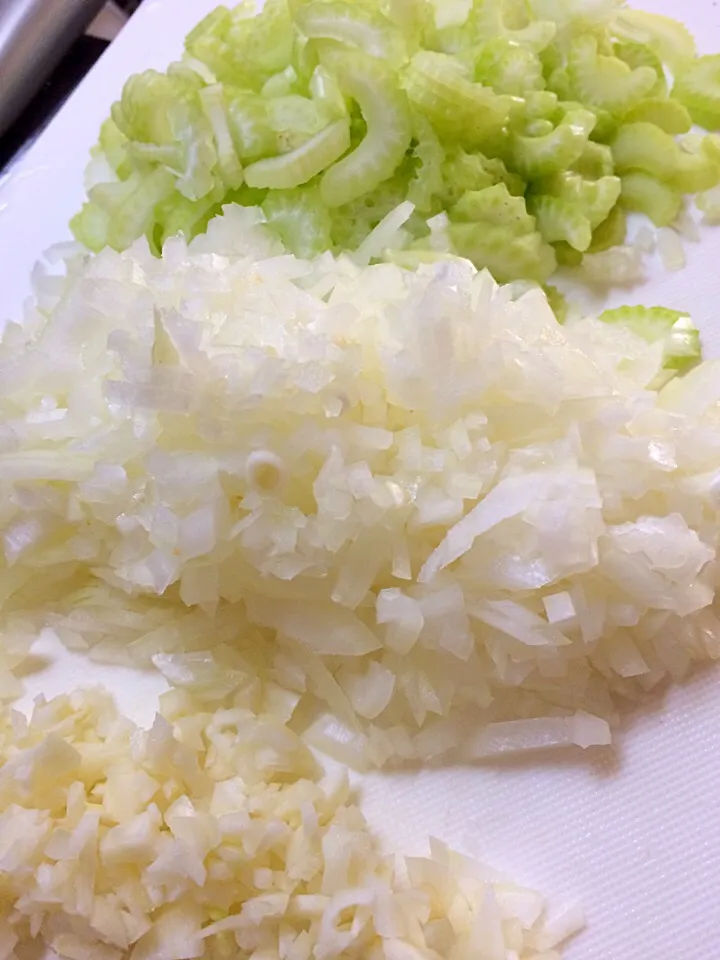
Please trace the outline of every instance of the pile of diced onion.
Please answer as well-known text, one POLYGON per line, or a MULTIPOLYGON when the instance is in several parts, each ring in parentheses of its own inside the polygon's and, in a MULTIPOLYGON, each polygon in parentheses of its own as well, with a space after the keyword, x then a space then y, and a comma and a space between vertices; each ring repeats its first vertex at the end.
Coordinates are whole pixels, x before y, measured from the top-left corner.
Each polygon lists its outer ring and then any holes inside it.
POLYGON ((618 695, 631 697, 720 653, 720 624, 714 611, 720 448, 720 371, 709 362, 663 386, 663 343, 649 344, 621 326, 586 318, 560 327, 540 290, 500 287, 466 261, 452 259, 411 272, 389 263, 364 267, 348 256, 302 261, 286 254, 253 210, 233 207, 190 245, 173 238, 157 260, 141 241, 127 252, 68 258, 66 273, 37 276, 37 301, 0 346, 0 494, 3 546, 0 604, 9 651, 20 647, 39 624, 51 623, 65 643, 100 660, 157 666, 171 682, 225 691, 228 655, 247 673, 283 688, 293 703, 291 724, 313 743, 356 767, 451 755, 470 761, 512 749, 608 743, 618 695))
POLYGON ((583 922, 576 908, 547 919, 540 895, 516 886, 434 841, 429 856, 394 860, 379 851, 358 808, 353 804, 346 777, 321 780, 309 749, 276 712, 254 707, 252 689, 246 686, 218 706, 179 689, 166 693, 152 729, 143 732, 118 715, 107 694, 84 693, 38 702, 29 721, 17 712, 0 711, 0 866, 4 904, 0 920, 0 957, 15 960, 43 944, 67 960, 180 960, 246 957, 261 960, 332 960, 355 957, 367 960, 560 960, 554 948, 583 922))

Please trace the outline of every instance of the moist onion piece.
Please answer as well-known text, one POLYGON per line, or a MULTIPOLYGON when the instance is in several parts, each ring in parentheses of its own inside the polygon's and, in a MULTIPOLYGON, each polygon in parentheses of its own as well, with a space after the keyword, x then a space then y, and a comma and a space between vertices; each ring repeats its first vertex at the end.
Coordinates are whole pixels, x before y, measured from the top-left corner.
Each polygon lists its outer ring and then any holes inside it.
POLYGON ((583 915, 574 907, 556 919, 546 913, 543 898, 433 841, 429 856, 397 861, 383 853, 353 800, 346 775, 324 778, 300 738, 276 717, 269 685, 259 700, 247 676, 236 673, 233 685, 223 681, 220 696, 175 688, 164 694, 153 727, 143 731, 118 714, 109 695, 97 690, 38 700, 29 718, 5 708, 0 711, 0 849, 5 911, 0 923, 0 941, 10 957, 37 942, 63 956, 117 960, 127 956, 171 960, 221 957, 233 953, 338 960, 352 953, 370 958, 435 958, 468 955, 486 941, 523 960, 532 960, 582 928, 583 915))
POLYGON ((38 277, 38 298, 21 325, 10 325, 0 348, 0 501, 3 505, 0 609, 7 636, 22 644, 34 625, 50 623, 65 642, 99 660, 156 665, 175 678, 196 670, 198 685, 209 683, 204 653, 232 647, 253 676, 273 679, 288 691, 281 707, 347 761, 380 764, 473 750, 487 724, 592 715, 597 721, 557 742, 604 743, 615 714, 614 696, 637 697, 667 676, 681 678, 697 660, 718 656, 720 627, 714 611, 717 474, 720 422, 717 364, 708 362, 668 382, 666 342, 643 339, 625 325, 588 318, 558 325, 541 290, 499 286, 459 258, 408 270, 390 262, 366 267, 348 257, 301 260, 287 254, 256 211, 229 206, 191 246, 175 238, 158 261, 141 242, 125 253, 69 258, 63 276, 38 277), (319 720, 329 708, 338 723, 319 720))

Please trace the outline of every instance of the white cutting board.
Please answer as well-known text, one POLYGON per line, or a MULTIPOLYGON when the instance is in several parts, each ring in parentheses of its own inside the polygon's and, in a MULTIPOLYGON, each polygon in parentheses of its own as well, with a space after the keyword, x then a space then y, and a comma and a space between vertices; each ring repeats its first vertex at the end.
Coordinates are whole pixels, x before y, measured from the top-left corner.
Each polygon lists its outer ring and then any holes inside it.
MULTIPOLYGON (((719 960, 720 949, 720 674, 710 670, 629 716, 612 754, 582 755, 541 763, 515 762, 494 767, 369 776, 362 781, 366 810, 373 826, 396 847, 412 853, 422 849, 430 833, 469 853, 482 857, 558 901, 579 899, 586 908, 590 926, 567 951, 568 960, 719 960)), ((149 67, 162 68, 181 51, 183 36, 215 4, 213 0, 147 0, 44 134, 0 183, 0 322, 19 316, 32 266, 44 248, 69 236, 67 222, 83 200, 82 170, 101 123, 129 74, 149 67)), ((650 285, 613 295, 612 302, 657 303, 689 310, 702 330, 707 353, 720 355, 720 231, 704 230, 701 244, 687 244, 688 268, 668 275, 657 265, 650 285)), ((150 722, 161 683, 154 675, 97 666, 49 644, 46 669, 28 678, 29 693, 52 695, 82 684, 104 683, 115 693, 120 706, 139 722, 150 722)), ((644 9, 683 18, 698 39, 700 52, 720 51, 720 7, 716 0, 644 0, 644 9)))

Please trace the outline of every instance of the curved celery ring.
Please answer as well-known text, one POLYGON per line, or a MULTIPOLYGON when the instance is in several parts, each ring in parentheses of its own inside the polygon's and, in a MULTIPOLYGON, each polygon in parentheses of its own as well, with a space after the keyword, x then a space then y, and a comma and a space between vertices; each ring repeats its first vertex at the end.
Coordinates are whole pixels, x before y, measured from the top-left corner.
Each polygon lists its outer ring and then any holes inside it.
POLYGON ((700 57, 686 63, 677 73, 671 95, 681 102, 688 110, 694 122, 709 130, 720 130, 720 55, 716 54, 700 57))
POLYGON ((539 231, 547 242, 552 243, 563 241, 576 250, 582 252, 586 251, 590 245, 592 237, 591 223, 573 203, 561 197, 545 195, 529 197, 528 204, 528 211, 535 216, 539 231))
POLYGON ((644 66, 633 69, 625 62, 616 57, 608 57, 598 53, 597 40, 588 34, 575 39, 571 45, 568 58, 568 74, 574 95, 584 103, 611 112, 625 112, 652 92, 657 83, 657 73, 652 67, 644 66))
POLYGON ((498 136, 502 131, 509 118, 513 98, 496 94, 493 90, 471 81, 456 58, 440 53, 422 51, 414 56, 405 74, 405 86, 410 101, 419 112, 426 116, 437 130, 456 141, 476 148, 498 136))
POLYGON ((594 230, 592 240, 587 253, 597 253, 625 243, 627 228, 626 216, 620 205, 616 204, 610 212, 606 219, 594 230))
POLYGON ((531 91, 542 91, 544 87, 542 68, 539 58, 531 49, 506 39, 498 38, 483 44, 475 62, 475 80, 493 88, 496 92, 525 98, 531 91))
POLYGON ((343 92, 358 103, 367 127, 366 135, 354 151, 326 171, 321 181, 320 188, 322 200, 328 207, 336 207, 353 201, 391 176, 402 161, 411 142, 412 130, 410 110, 405 93, 397 88, 393 72, 379 61, 358 52, 347 51, 337 57, 328 55, 324 62, 327 68, 334 73, 343 92))
POLYGON ((680 149, 672 137, 653 124, 644 122, 623 125, 611 145, 614 161, 619 172, 634 170, 641 170, 661 180, 670 180, 678 169, 680 149))
POLYGON ((402 34, 378 10, 341 0, 327 0, 327 2, 311 2, 298 8, 295 15, 295 21, 301 30, 308 38, 333 40, 356 47, 374 57, 387 61, 394 66, 399 66, 408 59, 402 34))
POLYGON ((687 60, 693 58, 696 52, 695 41, 687 28, 681 23, 671 18, 661 15, 633 9, 623 9, 618 11, 613 20, 613 30, 616 36, 647 46, 665 63, 674 71, 687 60))
POLYGON ((661 98, 667 95, 667 82, 662 62, 659 56, 648 46, 644 44, 630 41, 614 43, 613 50, 614 54, 631 68, 635 69, 642 66, 654 69, 657 77, 656 84, 650 92, 650 96, 661 98))
POLYGON ((514 236, 522 236, 535 232, 535 220, 528 214, 524 198, 511 195, 505 184, 500 183, 483 189, 466 192, 454 206, 450 212, 453 220, 465 222, 482 223, 492 228, 501 227, 514 236))
POLYGON ((625 209, 645 214, 659 227, 670 225, 677 218, 682 206, 682 198, 681 193, 669 185, 642 171, 633 171, 622 177, 622 204, 625 209))
POLYGON ((664 341, 663 366, 667 369, 686 373, 702 359, 702 351, 699 332, 687 314, 664 307, 647 307, 639 305, 621 307, 604 311, 598 319, 605 323, 622 324, 649 343, 664 341))
POLYGON ((473 262, 478 269, 487 268, 499 283, 509 282, 518 277, 544 283, 555 270, 557 263, 554 250, 537 231, 518 237, 504 227, 490 227, 484 223, 451 223, 448 229, 455 252, 473 262))
POLYGON ((595 124, 595 116, 592 112, 582 109, 571 109, 558 126, 550 133, 537 137, 514 135, 511 139, 514 160, 518 172, 527 179, 535 179, 569 169, 582 155, 595 124))
POLYGON ((670 135, 679 135, 689 132, 692 127, 692 119, 686 108, 677 100, 658 98, 647 98, 639 103, 624 116, 625 123, 643 122, 651 123, 670 135))
POLYGON ((259 161, 247 167, 245 171, 245 181, 248 186, 255 188, 290 189, 305 183, 327 168, 346 152, 350 145, 350 128, 348 119, 341 119, 332 124, 289 153, 259 161))

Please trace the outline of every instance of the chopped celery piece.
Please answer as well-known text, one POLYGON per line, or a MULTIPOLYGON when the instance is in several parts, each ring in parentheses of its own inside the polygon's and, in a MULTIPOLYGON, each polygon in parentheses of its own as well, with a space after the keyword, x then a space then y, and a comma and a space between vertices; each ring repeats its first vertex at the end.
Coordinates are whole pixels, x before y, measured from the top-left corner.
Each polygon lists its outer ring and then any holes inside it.
POLYGON ((619 171, 641 170, 661 180, 668 180, 672 178, 678 167, 680 149, 672 137, 653 124, 644 122, 637 122, 621 127, 611 146, 615 163, 619 171))
POLYGON ((318 189, 271 190, 262 205, 268 224, 279 236, 286 248, 299 257, 310 258, 330 249, 332 245, 331 231, 332 223, 330 215, 320 198, 318 189))
POLYGON ((583 253, 577 250, 564 241, 560 241, 552 244, 557 263, 561 266, 572 267, 577 267, 583 262, 583 253))
POLYGON ((677 100, 659 98, 655 97, 643 100, 627 113, 623 119, 625 123, 644 122, 652 123, 668 134, 677 135, 687 133, 692 128, 692 120, 688 111, 677 100))
POLYGON ((657 54, 662 62, 668 64, 673 71, 687 60, 693 58, 696 52, 695 42, 688 30, 682 23, 665 16, 634 9, 621 9, 613 20, 613 30, 617 36, 646 46, 657 54))
POLYGON ((496 39, 483 44, 476 59, 474 79, 486 86, 492 87, 496 92, 525 98, 530 91, 543 91, 544 83, 541 63, 536 53, 530 48, 506 39, 496 39))
POLYGON ((656 83, 649 93, 650 97, 663 98, 667 93, 667 82, 662 62, 659 56, 648 46, 644 44, 630 41, 615 43, 612 50, 615 55, 633 69, 643 66, 652 68, 656 74, 656 83))
POLYGON ((498 183, 504 183, 511 194, 520 196, 524 193, 525 185, 521 178, 509 172, 502 160, 496 158, 490 159, 479 153, 468 153, 460 148, 449 154, 442 167, 444 186, 441 198, 445 207, 450 207, 457 202, 464 193, 471 191, 480 190, 498 183))
POLYGON ((625 209, 646 214, 657 227, 666 226, 674 222, 680 212, 682 205, 682 195, 667 183, 661 181, 649 174, 641 171, 633 171, 622 176, 622 204, 625 209))
POLYGON ((624 325, 650 343, 664 341, 663 365, 667 369, 680 373, 685 372, 697 364, 702 358, 702 352, 699 331, 695 328, 687 314, 662 307, 627 306, 604 311, 599 318, 602 322, 624 325))
POLYGON ((675 75, 675 81, 672 91, 672 96, 683 104, 688 110, 694 122, 710 130, 720 130, 720 55, 708 55, 683 63, 675 75))
POLYGON ((616 204, 602 223, 594 230, 592 240, 587 252, 591 254, 598 253, 623 244, 626 238, 626 216, 620 205, 616 204))
POLYGON ((649 95, 657 84, 657 75, 653 67, 641 66, 633 69, 621 59, 599 53, 597 39, 587 33, 575 39, 571 45, 568 57, 568 75, 574 97, 590 107, 595 107, 612 112, 624 112, 649 95))
POLYGON ((394 66, 398 66, 407 60, 406 48, 401 32, 377 10, 371 7, 340 0, 316 0, 299 7, 295 14, 295 20, 303 34, 312 39, 320 38, 333 40, 353 46, 376 58, 387 61, 394 66))
POLYGON ((472 261, 479 269, 487 268, 499 282, 507 282, 518 277, 544 283, 556 268, 556 258, 553 250, 537 231, 517 237, 505 227, 488 228, 484 223, 451 223, 448 229, 455 253, 472 261))
POLYGON ((589 111, 578 109, 569 111, 558 126, 550 133, 537 138, 515 134, 512 138, 512 152, 516 168, 526 179, 534 179, 552 174, 569 168, 581 157, 595 123, 595 115, 589 111))
POLYGON ((549 19, 532 19, 528 17, 530 5, 523 0, 519 3, 512 4, 509 0, 484 0, 476 7, 475 25, 477 36, 484 38, 503 38, 519 44, 524 44, 534 51, 543 51, 554 39, 557 31, 556 24, 549 19))
POLYGON ((620 194, 620 179, 613 176, 602 177, 595 180, 586 179, 576 172, 566 172, 538 182, 535 189, 571 204, 574 209, 589 222, 591 229, 595 229, 607 217, 617 201, 620 194))
POLYGON ((533 217, 528 213, 524 199, 510 194, 504 184, 499 184, 477 191, 468 191, 450 211, 451 219, 464 222, 481 222, 491 227, 501 227, 514 236, 521 236, 534 232, 536 227, 533 217))
POLYGON ((545 285, 544 290, 549 304, 559 324, 565 323, 569 312, 568 304, 566 298, 558 288, 553 285, 545 285))
POLYGON ((220 171, 225 184, 230 188, 238 188, 243 180, 243 169, 234 144, 228 121, 222 85, 216 84, 204 88, 199 95, 204 110, 213 132, 220 171))
POLYGON ((377 184, 390 177, 401 163, 410 144, 412 134, 411 117, 405 93, 397 87, 392 71, 376 59, 354 51, 328 57, 326 65, 336 77, 343 93, 357 102, 367 126, 365 137, 352 152, 326 171, 320 185, 323 202, 330 207, 337 207, 350 202, 373 189, 377 184))
POLYGON ((682 193, 695 193, 710 189, 716 185, 720 179, 720 168, 706 151, 702 149, 699 154, 688 153, 682 150, 678 150, 678 166, 669 181, 682 193))
POLYGON ((614 175, 615 170, 611 147, 589 140, 585 146, 580 156, 572 165, 572 170, 589 179, 596 179, 614 175))
POLYGON ((445 152, 430 123, 421 116, 415 116, 413 120, 413 157, 416 162, 414 173, 409 183, 407 197, 420 213, 429 213, 433 211, 436 198, 442 194, 443 190, 442 166, 445 159, 445 152))
POLYGON ((340 119, 289 153, 259 161, 247 167, 245 171, 245 181, 251 188, 287 190, 304 184, 320 173, 341 157, 348 149, 350 145, 349 123, 347 119, 340 119))
POLYGON ((561 197, 545 195, 531 197, 528 201, 528 210, 536 217, 538 229, 548 243, 565 242, 574 249, 584 253, 590 245, 592 237, 592 228, 590 222, 573 203, 561 197))
POLYGON ((228 107, 228 123, 234 143, 239 155, 243 161, 252 161, 273 154, 277 148, 277 135, 271 126, 265 102, 256 94, 226 86, 225 90, 228 107))
POLYGON ((499 96, 491 89, 470 81, 458 60, 445 54, 422 51, 414 56, 405 73, 405 87, 411 102, 418 111, 427 117, 439 133, 470 146, 481 146, 499 135, 509 118, 511 100, 507 97, 499 96))

